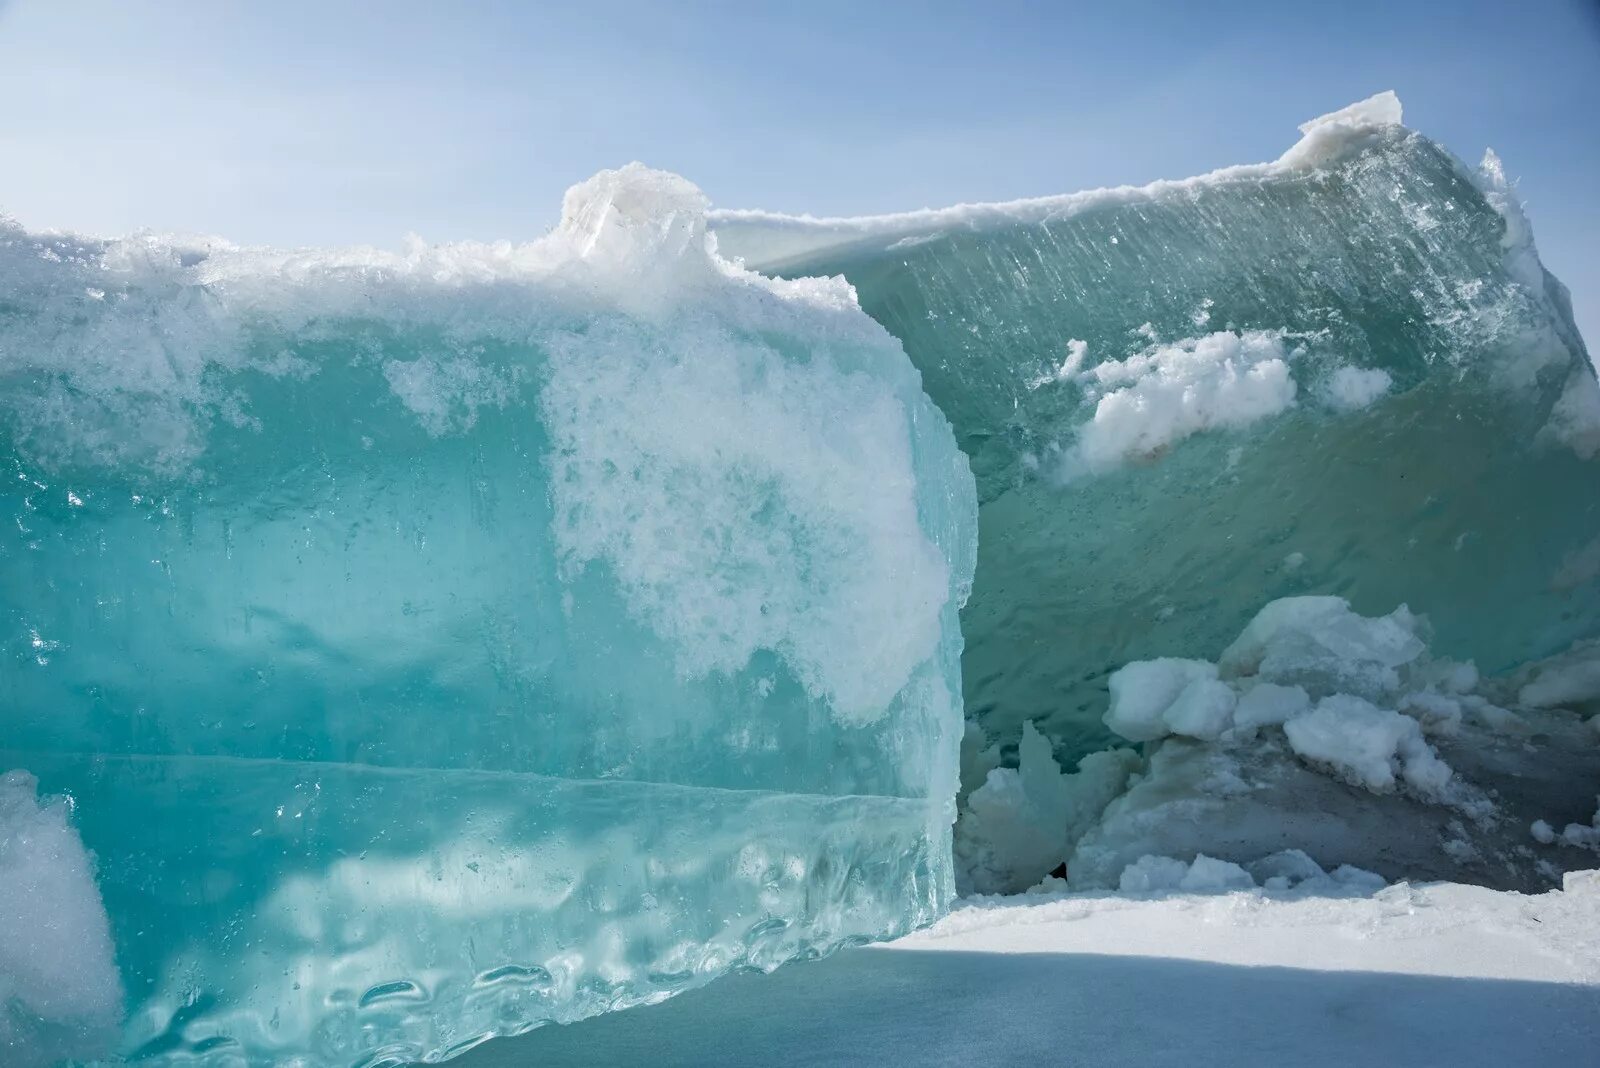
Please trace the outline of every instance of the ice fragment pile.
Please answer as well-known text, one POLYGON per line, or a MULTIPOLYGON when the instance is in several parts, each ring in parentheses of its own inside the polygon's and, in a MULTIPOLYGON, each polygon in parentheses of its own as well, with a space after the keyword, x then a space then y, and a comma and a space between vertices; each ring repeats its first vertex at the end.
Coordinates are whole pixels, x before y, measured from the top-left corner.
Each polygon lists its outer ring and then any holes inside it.
MULTIPOLYGON (((1485 680, 1473 664, 1435 656, 1429 650, 1430 624, 1403 606, 1382 617, 1362 617, 1338 596, 1300 596, 1266 604, 1215 661, 1167 658, 1131 663, 1111 674, 1105 725, 1138 746, 1091 753, 1065 774, 1032 724, 1025 725, 1018 769, 993 766, 999 755, 975 723, 964 740, 964 774, 979 784, 965 794, 955 836, 958 887, 980 893, 1018 892, 1034 887, 1063 861, 1072 887, 1148 891, 1231 877, 1232 866, 1244 865, 1261 882, 1255 861, 1290 850, 1331 870, 1347 863, 1377 872, 1382 880, 1447 878, 1540 892, 1592 857, 1594 794, 1600 779, 1600 723, 1573 710, 1526 704, 1520 676, 1485 680)), ((1587 646, 1530 667, 1534 677, 1575 672, 1587 646)))

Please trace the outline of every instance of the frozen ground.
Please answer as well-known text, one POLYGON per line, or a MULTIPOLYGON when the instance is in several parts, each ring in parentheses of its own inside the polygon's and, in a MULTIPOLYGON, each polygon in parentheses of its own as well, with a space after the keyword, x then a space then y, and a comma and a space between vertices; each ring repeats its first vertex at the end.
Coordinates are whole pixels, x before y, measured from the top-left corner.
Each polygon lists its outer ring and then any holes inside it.
POLYGON ((1135 896, 1114 894, 1036 895, 966 900, 936 926, 885 946, 857 949, 767 975, 740 974, 659 1004, 487 1044, 461 1059, 462 1068, 586 1065, 1332 1065, 1600 1066, 1600 874, 1568 875, 1567 889, 1534 896, 1452 884, 1289 891, 1135 896))

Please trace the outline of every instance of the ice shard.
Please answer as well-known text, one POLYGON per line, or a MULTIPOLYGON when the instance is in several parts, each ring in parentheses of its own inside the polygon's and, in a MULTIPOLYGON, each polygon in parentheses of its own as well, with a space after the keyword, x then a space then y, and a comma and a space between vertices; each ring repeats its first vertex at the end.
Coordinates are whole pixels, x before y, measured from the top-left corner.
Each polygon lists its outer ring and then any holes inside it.
POLYGON ((711 254, 700 193, 681 179, 633 165, 573 188, 556 232, 529 245, 414 247, 405 252, 274 252, 145 236, 103 242, 0 225, 0 768, 16 797, 0 793, 0 886, 68 886, 86 927, 54 938, 91 956, 79 1001, 48 987, 53 961, 25 970, 0 947, 0 1061, 29 1067, 63 1048, 159 1063, 394 1064, 448 1056, 492 1036, 656 999, 736 967, 765 968, 930 921, 952 896, 950 833, 961 727, 957 614, 973 569, 976 509, 970 468, 899 344, 860 311, 843 284, 763 280, 711 254), (91 1050, 120 991, 120 1035, 91 1050), (39 825, 78 851, 40 853, 39 825))
POLYGON ((1562 286, 1540 266, 1527 222, 1492 153, 1476 171, 1401 123, 1400 102, 1388 92, 1304 125, 1301 140, 1278 161, 1142 187, 870 218, 822 220, 732 210, 712 216, 721 251, 762 271, 788 277, 844 275, 867 311, 902 341, 973 462, 981 505, 976 584, 963 616, 965 707, 993 739, 1014 743, 1031 720, 1053 740, 1063 763, 1112 741, 1102 723, 1109 673, 1130 661, 1214 656, 1264 603, 1292 594, 1338 594, 1372 616, 1404 603, 1433 620, 1435 649, 1497 673, 1600 632, 1600 396, 1562 286))

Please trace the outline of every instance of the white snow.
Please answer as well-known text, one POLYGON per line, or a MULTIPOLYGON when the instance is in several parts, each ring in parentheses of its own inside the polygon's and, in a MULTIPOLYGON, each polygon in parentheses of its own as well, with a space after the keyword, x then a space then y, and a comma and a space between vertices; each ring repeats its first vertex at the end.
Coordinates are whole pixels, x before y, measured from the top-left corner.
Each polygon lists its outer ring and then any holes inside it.
POLYGON ((1379 708, 1356 696, 1338 693, 1324 698, 1309 712, 1285 722, 1284 731, 1293 750, 1305 759, 1328 765, 1355 784, 1377 792, 1393 789, 1397 773, 1423 796, 1439 797, 1453 774, 1424 741, 1418 721, 1393 711, 1379 708))
POLYGON ((1334 971, 1349 969, 1393 971, 1397 973, 1550 980, 1588 984, 1600 1000, 1600 895, 1579 872, 1569 880, 1574 889, 1529 895, 1449 883, 1385 885, 1373 875, 1352 869, 1333 875, 1310 875, 1293 891, 1181 891, 1142 901, 1125 894, 1035 894, 1006 899, 966 899, 938 924, 891 944, 891 948, 950 951, 978 947, 1001 952, 1085 952, 1194 959, 1260 966, 1295 966, 1334 971))
POLYGON ((1110 705, 1104 719, 1107 726, 1119 735, 1132 741, 1150 741, 1171 733, 1163 715, 1191 681, 1217 678, 1217 666, 1205 661, 1175 658, 1159 658, 1153 660, 1131 662, 1113 673, 1109 679, 1110 705))
POLYGON ((1368 407, 1392 387, 1392 375, 1380 368, 1364 369, 1346 365, 1335 370, 1322 384, 1322 394, 1328 404, 1338 410, 1353 411, 1368 407))
POLYGON ((1373 618, 1358 616, 1341 597, 1312 596, 1279 599, 1263 607, 1214 665, 1205 661, 1165 658, 1126 664, 1109 678, 1110 706, 1104 718, 1108 727, 1130 741, 1150 742, 1174 734, 1213 742, 1232 730, 1283 726, 1298 754, 1336 768, 1353 782, 1381 791, 1393 787, 1392 767, 1403 770, 1405 781, 1428 795, 1436 794, 1451 775, 1422 738, 1421 724, 1431 732, 1448 733, 1461 723, 1463 702, 1428 687, 1476 682, 1476 671, 1469 665, 1419 663, 1415 691, 1404 694, 1400 669, 1420 660, 1427 648, 1417 634, 1418 622, 1404 606, 1388 616, 1373 618), (1375 706, 1367 698, 1391 697, 1409 716, 1375 706), (1323 697, 1314 711, 1309 711, 1313 691, 1323 697))
POLYGON ((754 210, 717 210, 708 214, 721 253, 753 268, 768 269, 818 250, 872 240, 887 246, 950 231, 1069 217, 1084 210, 1105 205, 1131 204, 1191 195, 1199 187, 1221 184, 1252 183, 1328 165, 1377 136, 1399 128, 1401 109, 1399 99, 1390 91, 1303 124, 1299 141, 1274 162, 1229 167, 1191 178, 1159 181, 1143 186, 1123 186, 1006 202, 969 204, 875 216, 822 218, 754 210))
POLYGON ((1525 706, 1542 708, 1580 706, 1600 699, 1600 640, 1575 643, 1567 652, 1526 668, 1529 679, 1518 691, 1518 701, 1525 706))
POLYGON ((35 779, 23 771, 0 773, 0 1062, 11 1068, 43 1068, 61 1059, 91 1059, 110 1054, 120 1020, 122 995, 109 925, 95 877, 93 862, 70 823, 71 807, 65 799, 37 800, 35 779))
POLYGON ((461 1060, 462 1068, 503 1068, 534 1063, 546 1068, 604 1063, 668 1066, 785 1065, 945 1066, 1070 1064, 1186 1068, 1210 1064, 1249 1066, 1449 1065, 1453 1068, 1591 1064, 1600 1045, 1600 872, 1568 877, 1565 890, 1530 896, 1446 883, 1381 887, 1359 873, 1321 874, 1305 861, 1283 856, 1273 861, 1279 877, 1301 883, 1293 890, 1170 891, 1137 895, 1044 893, 961 901, 943 921, 894 943, 849 951, 766 975, 740 975, 662 1003, 482 1046, 461 1060))
POLYGON ((1207 740, 1216 739, 1231 725, 1237 700, 1234 691, 1228 684, 1216 679, 1196 679, 1187 685, 1163 714, 1163 721, 1172 733, 1207 740))
POLYGON ((1341 157, 1353 144, 1385 128, 1402 125, 1404 108, 1394 91, 1386 91, 1309 121, 1299 127, 1303 138, 1278 160, 1280 167, 1307 168, 1323 166, 1341 157))
MULTIPOLYGON (((1141 746, 1145 763, 1081 835, 1067 859, 1068 879, 1076 890, 1118 886, 1126 868, 1148 854, 1189 862, 1199 853, 1239 864, 1290 847, 1331 865, 1359 862, 1392 876, 1470 876, 1498 885, 1529 889, 1548 884, 1567 865, 1555 851, 1533 852, 1519 829, 1555 808, 1570 817, 1575 784, 1592 782, 1594 732, 1572 711, 1501 707, 1506 695, 1544 680, 1553 693, 1581 693, 1593 650, 1584 645, 1508 679, 1481 680, 1473 663, 1430 657, 1423 637, 1429 624, 1403 606, 1382 617, 1361 616, 1341 597, 1284 598, 1264 606, 1215 663, 1169 658, 1129 663, 1110 675, 1107 727, 1141 746)), ((1566 843, 1587 842, 1591 830, 1576 824, 1566 843)), ((1154 875, 1136 870, 1128 877, 1145 886, 1154 875)))
POLYGON ((1463 702, 1456 697, 1431 691, 1421 691, 1408 694, 1401 700, 1399 710, 1416 719, 1425 733, 1434 734, 1454 734, 1463 720, 1463 702))
POLYGON ((1122 360, 1107 360, 1077 376, 1095 402, 1094 416, 1078 430, 1076 445, 1063 458, 1063 474, 1067 479, 1107 471, 1131 459, 1148 457, 1193 434, 1218 427, 1241 427, 1293 407, 1297 388, 1290 373, 1281 333, 1267 331, 1219 332, 1164 344, 1155 344, 1122 360))
POLYGON ((1597 797, 1597 810, 1589 824, 1570 823, 1558 834, 1546 820, 1536 820, 1531 827, 1532 836, 1543 845, 1558 844, 1600 852, 1600 797, 1597 797))

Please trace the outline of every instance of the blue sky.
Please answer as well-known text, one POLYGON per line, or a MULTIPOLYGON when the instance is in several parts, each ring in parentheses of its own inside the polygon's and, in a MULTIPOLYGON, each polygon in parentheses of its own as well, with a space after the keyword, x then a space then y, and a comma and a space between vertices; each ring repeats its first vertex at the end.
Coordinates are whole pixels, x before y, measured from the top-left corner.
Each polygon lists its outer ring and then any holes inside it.
POLYGON ((1297 123, 1385 88, 1400 92, 1409 123, 1473 161, 1493 145, 1521 186, 1546 263, 1571 286, 1591 348, 1600 347, 1600 9, 1596 0, 1530 0, 1524 3, 920 3, 503 3, 187 2, 0 0, 0 209, 30 225, 109 233, 144 227, 213 232, 250 244, 396 243, 409 231, 431 239, 533 237, 554 222, 563 188, 600 168, 636 159, 686 174, 720 205, 844 215, 1032 195, 1184 175, 1277 156, 1294 138, 1297 123))

